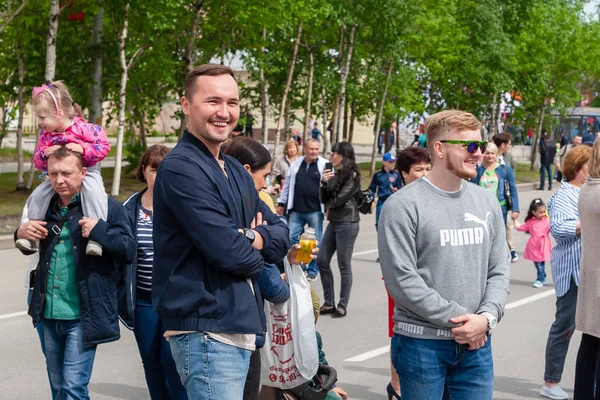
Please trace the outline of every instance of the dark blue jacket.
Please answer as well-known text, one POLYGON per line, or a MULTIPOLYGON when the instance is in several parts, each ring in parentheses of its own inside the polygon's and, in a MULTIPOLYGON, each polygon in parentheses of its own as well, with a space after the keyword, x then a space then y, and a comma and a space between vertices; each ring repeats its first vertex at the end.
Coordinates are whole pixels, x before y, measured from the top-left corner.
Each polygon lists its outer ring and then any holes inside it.
POLYGON ((373 175, 371 183, 368 189, 375 197, 376 191, 377 193, 379 202, 384 202, 392 193, 392 187, 399 189, 402 187, 402 181, 400 177, 400 173, 395 170, 388 172, 383 168, 373 175))
MULTIPOLYGON (((520 212, 518 200, 518 194, 513 171, 511 167, 507 165, 501 165, 499 163, 495 170, 498 177, 498 188, 497 197, 500 202, 506 200, 504 180, 508 179, 509 186, 511 193, 512 206, 511 210, 515 212, 520 212)), ((477 176, 470 181, 478 185, 486 169, 482 164, 477 167, 477 176)))
MULTIPOLYGON (((102 343, 114 341, 120 338, 117 308, 117 288, 123 265, 133 262, 136 250, 135 242, 128 223, 123 206, 117 201, 109 197, 107 221, 99 220, 88 238, 99 243, 103 248, 103 256, 86 256, 85 251, 88 240, 81 236, 81 229, 78 222, 83 216, 80 201, 70 203, 69 208, 77 207, 77 211, 69 217, 69 230, 76 267, 76 272, 84 347, 89 347, 102 343)), ((35 326, 44 318, 46 283, 55 241, 53 243, 41 242, 40 261, 37 268, 34 289, 28 312, 35 326)), ((46 227, 49 231, 61 218, 56 209, 58 195, 52 199, 46 215, 46 227)))
POLYGON ((119 316, 124 325, 129 329, 133 331, 134 323, 134 319, 137 272, 137 218, 141 203, 141 197, 147 188, 139 192, 135 193, 126 200, 123 204, 127 217, 127 221, 136 243, 136 250, 134 256, 133 262, 125 266, 119 283, 118 292, 118 306, 119 316))
POLYGON ((201 141, 186 131, 178 144, 162 161, 158 171, 154 189, 154 214, 153 225, 154 259, 152 286, 153 304, 166 330, 193 331, 205 331, 219 333, 263 333, 265 320, 259 288, 254 279, 261 273, 265 262, 274 263, 286 256, 289 246, 289 231, 286 224, 273 214, 259 198, 251 177, 239 162, 231 157, 221 154, 227 174, 226 178, 218 162, 201 141), (259 253, 237 229, 248 228, 259 211, 268 224, 255 227, 264 239, 264 249, 259 253), (255 295, 248 283, 247 278, 252 278, 255 295))

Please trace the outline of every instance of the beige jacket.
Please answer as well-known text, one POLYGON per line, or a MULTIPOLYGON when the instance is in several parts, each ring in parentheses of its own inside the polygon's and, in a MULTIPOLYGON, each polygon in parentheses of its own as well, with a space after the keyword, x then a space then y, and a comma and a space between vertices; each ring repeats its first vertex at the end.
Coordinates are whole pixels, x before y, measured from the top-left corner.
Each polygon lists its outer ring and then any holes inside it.
POLYGON ((600 338, 600 245, 600 197, 600 178, 588 178, 587 182, 581 189, 579 199, 579 211, 581 223, 582 251, 580 279, 578 293, 576 317, 576 328, 584 333, 600 338))

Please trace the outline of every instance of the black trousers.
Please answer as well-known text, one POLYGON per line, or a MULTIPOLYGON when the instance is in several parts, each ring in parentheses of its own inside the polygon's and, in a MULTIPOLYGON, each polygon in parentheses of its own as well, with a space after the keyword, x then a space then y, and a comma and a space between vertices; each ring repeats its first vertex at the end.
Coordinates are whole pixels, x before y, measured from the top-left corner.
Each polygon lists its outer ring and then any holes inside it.
POLYGON ((261 364, 260 349, 257 348, 251 355, 250 360, 249 368, 245 384, 244 391, 243 400, 257 400, 259 392, 260 386, 261 368, 261 364))
POLYGON ((587 334, 583 334, 577 357, 575 378, 574 395, 574 400, 600 399, 600 338, 587 334))

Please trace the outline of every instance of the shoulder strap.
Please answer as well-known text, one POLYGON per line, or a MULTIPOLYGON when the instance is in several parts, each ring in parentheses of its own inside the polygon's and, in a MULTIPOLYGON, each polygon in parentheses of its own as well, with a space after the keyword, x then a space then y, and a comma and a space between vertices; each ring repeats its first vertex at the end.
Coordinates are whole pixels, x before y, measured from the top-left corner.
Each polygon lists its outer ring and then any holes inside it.
POLYGON ((80 205, 76 205, 69 210, 52 228, 48 230, 48 234, 41 242, 47 249, 47 251, 53 250, 56 242, 64 225, 69 219, 73 215, 80 211, 80 205))

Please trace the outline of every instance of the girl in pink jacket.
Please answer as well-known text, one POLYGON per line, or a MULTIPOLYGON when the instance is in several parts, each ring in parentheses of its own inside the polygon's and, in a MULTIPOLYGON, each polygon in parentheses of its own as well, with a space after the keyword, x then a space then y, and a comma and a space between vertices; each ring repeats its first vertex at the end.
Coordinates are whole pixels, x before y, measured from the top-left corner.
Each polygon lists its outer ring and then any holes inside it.
POLYGON ((531 202, 524 224, 520 224, 517 220, 514 220, 514 226, 518 231, 530 233, 530 237, 526 245, 524 258, 533 261, 537 270, 537 278, 532 287, 539 288, 545 284, 546 279, 545 262, 551 258, 551 252, 550 225, 545 204, 541 199, 537 198, 531 202))
MULTIPOLYGON (((82 209, 84 216, 106 220, 108 209, 108 198, 104 188, 101 175, 96 164, 105 158, 111 148, 105 132, 100 126, 87 123, 82 117, 81 109, 73 100, 66 86, 60 81, 34 88, 32 98, 33 109, 41 128, 39 140, 34 155, 34 163, 37 169, 47 173, 47 158, 63 144, 69 149, 82 155, 84 165, 87 169, 81 192, 82 209)), ((48 180, 44 180, 33 192, 27 201, 28 214, 26 219, 44 220, 49 205, 52 197, 55 193, 48 180)), ((35 243, 25 239, 18 239, 15 244, 17 248, 26 251, 37 251, 40 243, 35 243)), ((102 247, 94 241, 89 241, 85 251, 89 255, 102 255, 102 247)))

